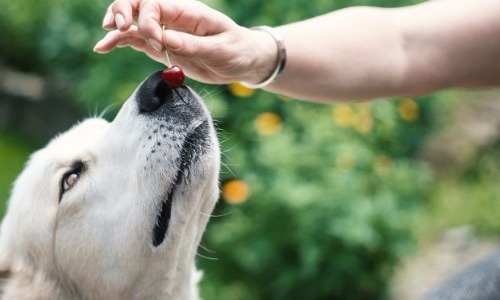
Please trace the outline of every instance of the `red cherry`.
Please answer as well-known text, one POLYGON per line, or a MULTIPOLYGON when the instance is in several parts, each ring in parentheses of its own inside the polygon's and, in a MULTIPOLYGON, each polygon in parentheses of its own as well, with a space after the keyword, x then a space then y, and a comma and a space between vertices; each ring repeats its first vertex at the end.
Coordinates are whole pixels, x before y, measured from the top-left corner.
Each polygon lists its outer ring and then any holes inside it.
POLYGON ((175 88, 183 86, 185 77, 183 72, 181 68, 177 66, 173 66, 163 70, 162 74, 162 78, 165 83, 171 88, 175 88))

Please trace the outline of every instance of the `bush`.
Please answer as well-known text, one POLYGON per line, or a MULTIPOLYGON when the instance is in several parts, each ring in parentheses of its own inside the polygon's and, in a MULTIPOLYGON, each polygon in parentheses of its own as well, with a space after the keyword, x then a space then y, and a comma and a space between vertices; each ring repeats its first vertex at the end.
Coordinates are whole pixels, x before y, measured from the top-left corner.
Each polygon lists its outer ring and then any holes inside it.
MULTIPOLYGON (((227 115, 218 118, 231 129, 224 148, 230 149, 225 156, 225 163, 230 171, 222 175, 222 191, 227 201, 220 203, 215 213, 225 217, 213 218, 204 242, 215 254, 200 251, 202 255, 215 256, 217 261, 199 259, 207 271, 203 289, 207 299, 374 299, 383 297, 394 264, 412 245, 412 226, 427 191, 430 177, 425 167, 409 157, 427 130, 427 99, 416 101, 409 99, 394 102, 382 101, 370 104, 324 106, 277 99, 272 95, 260 91, 250 100, 235 100, 227 105, 227 115), (232 205, 235 191, 226 189, 226 182, 232 182, 235 176, 249 186, 251 196, 241 205, 232 205), (266 120, 263 115, 274 116, 274 121, 266 120), (228 113, 236 110, 246 112, 242 114, 228 113)), ((214 95, 210 102, 219 102, 214 95)))

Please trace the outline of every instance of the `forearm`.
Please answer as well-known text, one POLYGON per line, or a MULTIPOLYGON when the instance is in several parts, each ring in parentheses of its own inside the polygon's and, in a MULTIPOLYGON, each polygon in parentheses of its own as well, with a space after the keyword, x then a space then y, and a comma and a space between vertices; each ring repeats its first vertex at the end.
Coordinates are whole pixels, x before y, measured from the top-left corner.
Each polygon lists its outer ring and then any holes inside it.
POLYGON ((486 86, 500 84, 500 33, 499 2, 495 0, 472 1, 468 0, 435 0, 417 6, 394 9, 384 9, 357 7, 338 11, 309 20, 280 27, 276 29, 285 39, 288 55, 287 65, 284 72, 275 83, 269 86, 268 90, 303 99, 326 101, 337 100, 357 100, 391 96, 417 95, 451 87, 470 86, 486 86))
POLYGON ((403 62, 402 44, 401 37, 393 21, 389 10, 373 8, 357 7, 338 11, 309 20, 284 26, 277 28, 278 32, 283 35, 286 44, 288 60, 285 70, 279 79, 275 84, 269 86, 269 90, 304 99, 319 100, 353 100, 379 97, 397 91, 400 85, 403 62))

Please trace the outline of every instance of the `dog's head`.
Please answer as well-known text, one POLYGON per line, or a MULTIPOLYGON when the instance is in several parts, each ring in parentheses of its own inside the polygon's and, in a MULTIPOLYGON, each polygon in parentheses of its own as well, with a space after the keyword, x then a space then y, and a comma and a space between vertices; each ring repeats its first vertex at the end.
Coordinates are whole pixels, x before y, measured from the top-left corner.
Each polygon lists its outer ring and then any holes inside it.
POLYGON ((170 89, 164 84, 160 72, 151 75, 140 85, 124 105, 112 123, 98 118, 86 120, 53 140, 44 148, 33 154, 15 184, 0 232, 0 266, 15 273, 34 274, 43 272, 42 276, 52 278, 66 290, 76 294, 91 293, 92 298, 102 295, 133 295, 140 298, 159 292, 154 286, 159 281, 163 286, 161 293, 170 293, 166 283, 175 281, 179 276, 182 282, 189 282, 198 244, 218 195, 219 149, 211 118, 199 96, 188 87, 170 89), (153 291, 135 291, 138 286, 148 286, 153 291))

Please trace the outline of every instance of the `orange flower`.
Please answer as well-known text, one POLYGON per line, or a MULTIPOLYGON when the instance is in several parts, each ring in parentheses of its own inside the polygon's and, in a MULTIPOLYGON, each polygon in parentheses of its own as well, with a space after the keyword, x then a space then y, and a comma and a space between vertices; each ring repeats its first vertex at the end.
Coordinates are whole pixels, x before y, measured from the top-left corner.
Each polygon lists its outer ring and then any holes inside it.
POLYGON ((242 97, 246 98, 251 96, 254 94, 255 90, 247 87, 237 82, 233 83, 230 83, 228 87, 231 94, 238 97, 242 97))
POLYGON ((282 125, 282 121, 280 116, 278 114, 271 112, 267 112, 259 114, 255 120, 255 127, 257 131, 257 132, 263 135, 270 135, 274 134, 280 130, 282 125))
POLYGON ((398 111, 400 115, 405 121, 409 122, 413 122, 417 120, 419 116, 419 107, 416 101, 410 98, 406 98, 401 101, 398 106, 398 111))
POLYGON ((222 188, 222 194, 225 201, 231 204, 239 204, 245 202, 248 198, 250 192, 248 184, 242 180, 232 180, 225 183, 222 188))

